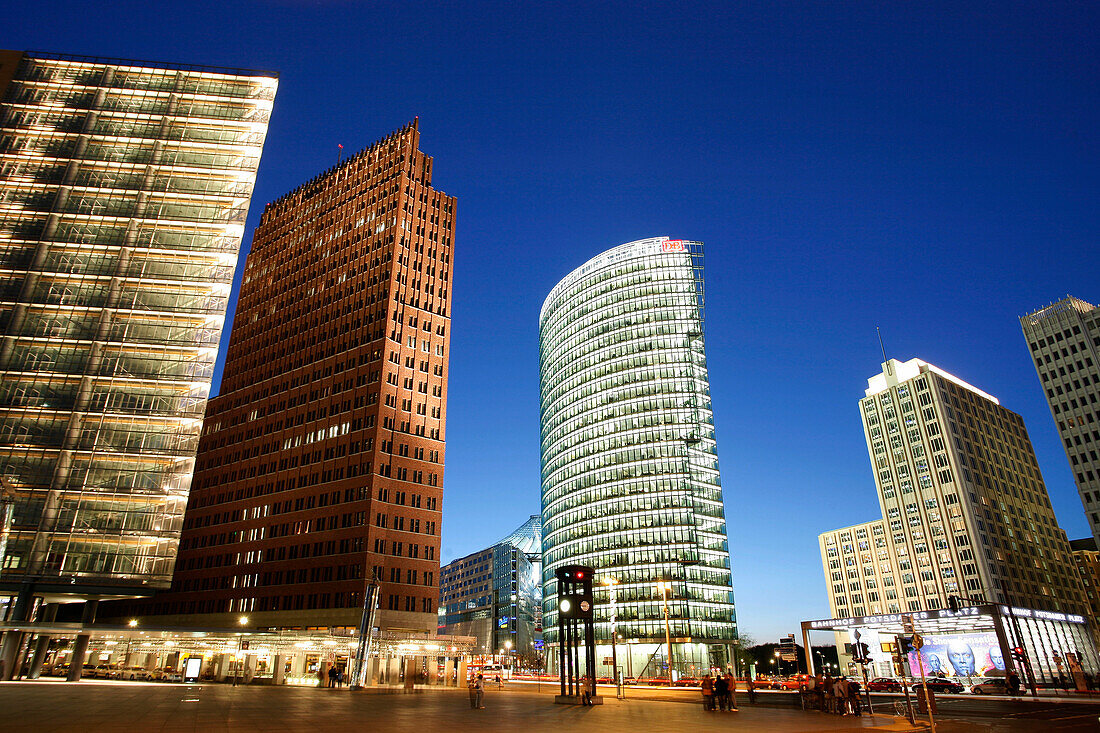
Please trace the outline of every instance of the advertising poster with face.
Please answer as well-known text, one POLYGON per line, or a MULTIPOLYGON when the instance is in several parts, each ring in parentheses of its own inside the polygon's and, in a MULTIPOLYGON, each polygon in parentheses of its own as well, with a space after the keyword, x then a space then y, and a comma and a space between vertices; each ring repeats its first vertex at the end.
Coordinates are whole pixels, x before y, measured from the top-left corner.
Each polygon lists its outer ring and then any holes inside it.
POLYGON ((920 676, 922 665, 925 676, 964 677, 987 676, 1003 676, 1005 672, 1005 663, 994 632, 986 633, 940 635, 924 635, 924 645, 921 650, 909 653, 910 667, 914 676, 920 676))

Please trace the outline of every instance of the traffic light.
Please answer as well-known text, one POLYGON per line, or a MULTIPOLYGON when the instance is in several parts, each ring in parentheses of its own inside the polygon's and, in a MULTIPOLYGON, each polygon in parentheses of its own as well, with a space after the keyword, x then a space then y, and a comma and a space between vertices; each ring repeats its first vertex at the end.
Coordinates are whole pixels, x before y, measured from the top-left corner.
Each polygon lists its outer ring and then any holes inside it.
POLYGON ((961 608, 961 600, 958 596, 952 595, 947 597, 947 602, 949 610, 957 613, 961 608))
POLYGON ((859 651, 859 655, 863 662, 863 663, 867 663, 871 662, 870 649, 868 644, 864 643, 858 643, 859 651))
POLYGON ((1011 654, 1012 658, 1017 662, 1025 663, 1025 653, 1023 647, 1017 646, 1012 649, 1011 654))
POLYGON ((907 655, 916 650, 913 644, 912 636, 898 636, 899 650, 902 655, 907 655))

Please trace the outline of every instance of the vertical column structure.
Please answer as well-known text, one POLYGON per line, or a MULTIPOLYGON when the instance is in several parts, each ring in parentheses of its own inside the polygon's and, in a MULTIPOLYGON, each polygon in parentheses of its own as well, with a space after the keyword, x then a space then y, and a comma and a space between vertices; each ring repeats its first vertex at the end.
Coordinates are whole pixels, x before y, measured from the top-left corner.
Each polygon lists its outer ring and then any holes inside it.
MULTIPOLYGON (((550 644, 558 643, 556 569, 569 564, 593 566, 598 575, 618 579, 618 628, 623 636, 664 643, 665 629, 658 581, 672 581, 670 608, 673 642, 680 644, 707 644, 709 660, 699 661, 725 666, 721 651, 736 635, 736 621, 703 334, 702 244, 660 237, 623 244, 588 261, 557 284, 544 302, 540 316, 544 636, 550 644)), ((610 640, 611 611, 607 586, 597 586, 595 623, 599 640, 610 640)))
POLYGON ((206 402, 243 229, 278 82, 274 74, 208 67, 153 65, 109 59, 4 52, 0 54, 0 83, 8 79, 0 105, 0 448, 0 470, 16 493, 13 527, 0 572, 0 592, 63 594, 77 598, 146 595, 170 582, 206 402))

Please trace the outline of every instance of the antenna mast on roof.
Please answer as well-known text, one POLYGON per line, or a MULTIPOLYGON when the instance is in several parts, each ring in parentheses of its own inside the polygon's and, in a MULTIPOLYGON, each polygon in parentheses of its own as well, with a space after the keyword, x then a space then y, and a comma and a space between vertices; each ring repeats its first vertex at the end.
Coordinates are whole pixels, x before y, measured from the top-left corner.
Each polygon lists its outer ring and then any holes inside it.
POLYGON ((886 373, 890 373, 891 369, 886 353, 880 329, 876 324, 876 332, 882 353, 884 369, 886 373))

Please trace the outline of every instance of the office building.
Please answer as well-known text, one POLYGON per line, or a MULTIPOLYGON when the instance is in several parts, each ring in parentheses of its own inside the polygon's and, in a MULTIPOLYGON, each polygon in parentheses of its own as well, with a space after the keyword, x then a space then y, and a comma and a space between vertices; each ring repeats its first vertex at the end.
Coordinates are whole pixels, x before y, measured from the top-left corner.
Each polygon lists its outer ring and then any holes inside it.
POLYGON ((439 634, 476 637, 475 653, 494 656, 507 662, 531 667, 537 660, 536 642, 541 639, 541 569, 524 548, 533 549, 532 540, 539 541, 537 517, 533 518, 503 540, 486 549, 451 562, 441 569, 439 634))
POLYGON ((833 618, 919 613, 947 608, 950 595, 962 598, 964 605, 1001 604, 1070 616, 1084 621, 1090 610, 1065 533, 1057 524, 1022 418, 1000 405, 999 400, 937 367, 915 358, 904 363, 890 358, 869 382, 860 409, 883 518, 872 522, 821 534, 820 547, 833 618))
POLYGON ((1022 317, 1020 321, 1043 389, 1059 432, 1095 542, 1100 542, 1100 407, 1100 308, 1072 296, 1022 317))
POLYGON ((383 631, 432 633, 436 630, 455 199, 432 188, 432 159, 420 151, 418 125, 414 121, 266 206, 245 265, 220 394, 210 401, 199 445, 195 482, 188 505, 172 590, 151 602, 159 624, 234 625, 241 613, 257 628, 358 627, 367 580, 381 581, 377 624, 383 631))
MULTIPOLYGON (((7 547, 0 545, 0 595, 14 598, 5 614, 12 621, 53 619, 58 603, 86 601, 85 621, 94 618, 97 599, 146 596, 171 581, 202 421, 244 226, 278 81, 274 74, 222 68, 0 51, 0 259, 3 280, 0 407, 0 472, 15 501, 7 547)), ((6 635, 3 658, 9 675, 20 634, 6 635)))
POLYGON ((1070 547, 1080 575, 1084 592, 1089 605, 1094 633, 1097 633, 1100 620, 1100 555, 1095 540, 1091 537, 1070 541, 1070 547))
MULTIPOLYGON (((599 661, 611 657, 612 617, 624 642, 617 651, 623 673, 640 677, 665 677, 670 662, 676 674, 694 676, 711 667, 726 667, 737 628, 703 333, 702 244, 660 237, 625 243, 592 258, 561 280, 546 298, 540 314, 540 335, 544 631, 548 644, 557 644, 556 568, 572 564, 593 566, 597 573, 595 614, 599 661)), ((611 669, 598 665, 598 674, 610 676, 611 669)))

